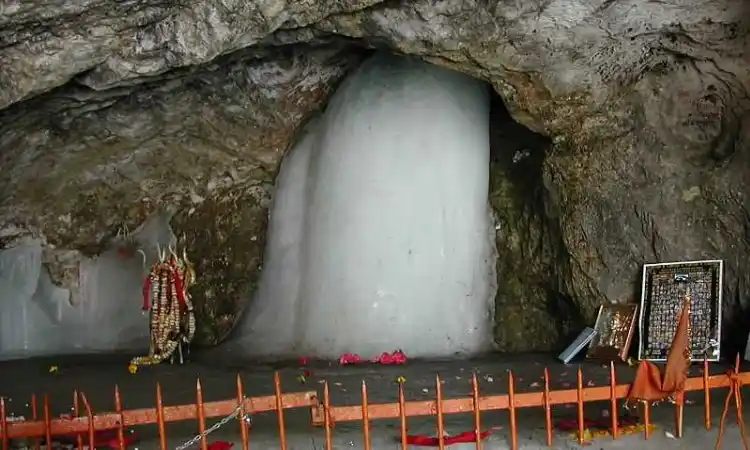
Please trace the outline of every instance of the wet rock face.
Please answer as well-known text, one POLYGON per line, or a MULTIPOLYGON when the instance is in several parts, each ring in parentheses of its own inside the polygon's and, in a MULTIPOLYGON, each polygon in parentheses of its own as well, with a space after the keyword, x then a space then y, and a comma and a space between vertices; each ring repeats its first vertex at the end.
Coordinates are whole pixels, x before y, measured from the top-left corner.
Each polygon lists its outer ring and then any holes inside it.
MULTIPOLYGON (((206 311, 203 341, 210 344, 223 338, 253 286, 260 262, 270 188, 280 159, 301 124, 322 105, 337 82, 359 59, 361 46, 390 47, 488 80, 500 95, 514 120, 550 139, 544 146, 505 144, 495 148, 491 201, 498 217, 498 291, 496 334, 501 349, 554 348, 573 329, 589 322, 600 302, 632 299, 643 262, 711 258, 725 259, 725 315, 733 320, 750 293, 747 257, 750 246, 750 192, 744 179, 750 168, 750 8, 745 1, 715 0, 689 8, 685 2, 519 2, 330 0, 321 2, 201 1, 169 6, 138 1, 28 2, 6 2, 0 21, 0 124, 0 242, 10 243, 18 233, 32 233, 47 239, 46 258, 58 283, 74 285, 76 253, 97 254, 122 225, 133 228, 157 208, 174 211, 175 234, 186 237, 204 281, 195 286, 196 303, 206 311)), ((492 123, 500 135, 513 135, 505 118, 492 123)), ((749 325, 730 321, 729 335, 749 325)))
POLYGON ((182 241, 191 251, 198 277, 195 284, 191 289, 191 294, 195 300, 196 317, 200 317, 194 341, 197 345, 209 346, 221 342, 231 331, 238 316, 242 313, 260 278, 271 192, 273 185, 269 177, 258 174, 245 182, 219 192, 196 207, 181 211, 172 220, 173 227, 183 233, 182 241))

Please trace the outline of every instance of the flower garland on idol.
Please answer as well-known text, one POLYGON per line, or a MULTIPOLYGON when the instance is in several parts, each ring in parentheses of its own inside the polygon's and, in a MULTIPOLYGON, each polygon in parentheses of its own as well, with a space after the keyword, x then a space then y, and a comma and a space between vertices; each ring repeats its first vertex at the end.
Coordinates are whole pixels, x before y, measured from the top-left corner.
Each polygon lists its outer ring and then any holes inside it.
MULTIPOLYGON (((143 286, 143 302, 142 309, 150 314, 149 326, 150 330, 149 352, 147 356, 136 357, 131 360, 131 365, 137 366, 158 364, 168 359, 173 363, 176 351, 179 358, 179 363, 183 363, 183 347, 189 346, 193 339, 196 327, 194 309, 187 289, 195 282, 196 275, 192 263, 188 260, 185 248, 181 258, 171 246, 163 250, 157 245, 158 260, 152 265, 143 286)), ((137 251, 142 254, 145 266, 147 257, 141 249, 137 251)))

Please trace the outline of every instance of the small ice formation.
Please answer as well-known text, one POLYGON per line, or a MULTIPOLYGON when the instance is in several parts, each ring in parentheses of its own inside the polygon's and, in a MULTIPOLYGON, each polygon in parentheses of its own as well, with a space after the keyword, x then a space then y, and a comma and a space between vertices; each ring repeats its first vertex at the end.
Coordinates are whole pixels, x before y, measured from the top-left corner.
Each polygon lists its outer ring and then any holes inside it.
POLYGON ((266 261, 257 295, 240 324, 232 347, 252 356, 337 358, 343 353, 357 353, 367 358, 400 348, 410 357, 441 357, 479 353, 492 349, 492 308, 495 291, 494 225, 488 204, 489 140, 489 86, 473 78, 414 59, 378 53, 344 81, 318 123, 310 123, 282 165, 269 227, 266 261))
POLYGON ((154 214, 131 237, 146 253, 148 266, 144 268, 144 260, 139 253, 125 258, 114 247, 95 258, 82 258, 79 270, 79 300, 71 303, 70 291, 54 285, 42 261, 42 243, 38 238, 24 238, 12 247, 0 252, 0 360, 52 355, 93 353, 119 351, 145 351, 148 347, 148 317, 142 313, 142 287, 148 268, 157 258, 156 246, 175 242, 174 236, 169 225, 169 217, 163 214, 154 214))

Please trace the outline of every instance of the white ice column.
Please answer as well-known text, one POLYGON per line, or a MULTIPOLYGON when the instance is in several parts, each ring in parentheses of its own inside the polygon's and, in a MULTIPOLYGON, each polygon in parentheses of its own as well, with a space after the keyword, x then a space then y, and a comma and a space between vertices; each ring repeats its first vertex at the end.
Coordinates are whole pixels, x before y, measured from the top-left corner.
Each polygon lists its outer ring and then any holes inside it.
POLYGON ((302 271, 300 255, 305 218, 310 160, 318 123, 312 121, 305 128, 293 149, 284 159, 276 179, 276 189, 266 237, 266 249, 259 287, 247 313, 238 326, 237 334, 242 337, 236 341, 240 353, 260 355, 294 356, 294 341, 298 302, 300 301, 300 286, 302 271))
POLYGON ((254 353, 335 358, 348 351, 367 357, 401 348, 411 357, 448 356, 481 352, 491 348, 491 315, 495 289, 494 229, 488 205, 489 139, 489 91, 485 84, 470 77, 409 58, 380 54, 365 62, 355 73, 348 77, 334 95, 313 136, 296 147, 288 158, 297 158, 298 174, 282 172, 273 213, 285 219, 271 222, 268 257, 256 305, 246 318, 242 342, 254 353))

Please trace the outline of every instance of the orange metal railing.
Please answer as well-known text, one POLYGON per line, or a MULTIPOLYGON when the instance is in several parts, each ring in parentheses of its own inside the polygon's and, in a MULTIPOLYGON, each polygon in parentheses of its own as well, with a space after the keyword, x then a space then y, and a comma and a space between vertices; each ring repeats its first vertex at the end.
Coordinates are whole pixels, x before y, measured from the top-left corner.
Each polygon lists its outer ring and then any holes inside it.
MULTIPOLYGON (((279 373, 274 374, 275 395, 246 398, 242 381, 238 374, 236 381, 236 399, 204 403, 201 382, 196 382, 196 403, 176 406, 163 405, 161 385, 156 385, 155 408, 124 410, 119 389, 115 388, 115 411, 94 414, 85 393, 74 392, 74 418, 51 418, 49 399, 45 396, 42 403, 43 419, 39 420, 36 394, 31 400, 32 419, 10 423, 7 419, 5 399, 0 398, 0 432, 3 450, 9 450, 11 438, 34 438, 35 450, 39 450, 41 437, 50 447, 54 435, 75 435, 77 448, 81 450, 85 444, 94 449, 95 432, 105 430, 117 430, 118 450, 126 450, 125 428, 156 423, 161 450, 167 450, 165 423, 197 419, 199 433, 206 431, 206 419, 227 416, 235 412, 238 417, 261 412, 276 411, 281 450, 287 450, 284 410, 295 408, 310 408, 313 425, 324 427, 326 449, 333 449, 333 429, 337 422, 361 421, 363 428, 364 448, 370 450, 370 421, 388 418, 400 418, 402 448, 407 447, 407 417, 435 415, 439 448, 445 447, 443 418, 448 414, 473 413, 475 435, 481 434, 481 411, 507 410, 509 414, 509 441, 512 449, 518 449, 517 410, 521 408, 540 407, 544 409, 547 446, 553 446, 554 437, 551 410, 554 405, 575 404, 577 409, 579 443, 584 443, 584 410, 586 402, 609 401, 612 438, 619 439, 618 403, 628 395, 629 385, 617 384, 614 363, 609 363, 609 386, 584 387, 584 375, 580 368, 577 373, 577 385, 575 389, 551 390, 549 372, 545 367, 543 390, 538 392, 517 392, 513 371, 508 372, 508 394, 481 396, 476 375, 471 378, 472 391, 469 398, 444 399, 440 377, 436 377, 436 399, 427 401, 406 401, 402 384, 398 384, 398 402, 370 405, 366 381, 362 382, 362 405, 350 406, 331 406, 329 384, 324 382, 322 403, 314 391, 283 394, 279 373), (83 403, 84 415, 79 404, 83 403)), ((733 371, 723 375, 709 375, 709 362, 703 362, 703 376, 687 379, 684 392, 704 391, 704 422, 707 430, 711 428, 711 390, 728 387, 736 389, 742 384, 750 382, 750 372, 739 372, 739 355, 733 371)), ((683 427, 684 399, 684 394, 677 396, 675 404, 676 436, 681 438, 683 427)), ((650 405, 644 402, 642 419, 645 439, 650 437, 650 405)), ((249 430, 241 419, 239 429, 243 450, 249 449, 249 430)), ((207 450, 208 444, 205 436, 200 439, 201 450, 207 450)), ((477 439, 476 448, 481 449, 481 440, 477 439)))

